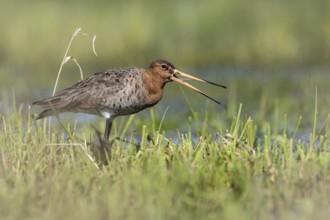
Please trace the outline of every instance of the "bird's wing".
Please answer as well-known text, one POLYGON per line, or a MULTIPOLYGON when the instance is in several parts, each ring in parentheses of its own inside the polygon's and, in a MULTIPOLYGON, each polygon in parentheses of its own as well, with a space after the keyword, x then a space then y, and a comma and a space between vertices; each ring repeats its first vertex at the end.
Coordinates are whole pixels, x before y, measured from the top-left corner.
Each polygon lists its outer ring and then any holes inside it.
POLYGON ((56 109, 60 112, 64 111, 68 111, 76 109, 94 109, 105 104, 107 100, 117 96, 128 84, 129 78, 134 77, 132 69, 113 69, 98 73, 77 83, 74 85, 58 93, 51 97, 32 103, 45 109, 50 109, 52 105, 52 107, 56 109))

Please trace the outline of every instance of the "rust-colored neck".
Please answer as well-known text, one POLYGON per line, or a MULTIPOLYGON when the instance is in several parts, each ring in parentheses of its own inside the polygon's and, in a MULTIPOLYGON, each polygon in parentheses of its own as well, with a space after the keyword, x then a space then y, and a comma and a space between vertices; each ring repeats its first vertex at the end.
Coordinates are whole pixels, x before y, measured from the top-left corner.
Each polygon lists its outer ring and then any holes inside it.
POLYGON ((166 83, 166 79, 165 81, 159 74, 153 72, 149 69, 150 70, 145 71, 143 75, 143 79, 144 85, 148 94, 147 93, 147 98, 146 102, 150 105, 153 105, 159 102, 162 97, 163 93, 163 89, 166 83))

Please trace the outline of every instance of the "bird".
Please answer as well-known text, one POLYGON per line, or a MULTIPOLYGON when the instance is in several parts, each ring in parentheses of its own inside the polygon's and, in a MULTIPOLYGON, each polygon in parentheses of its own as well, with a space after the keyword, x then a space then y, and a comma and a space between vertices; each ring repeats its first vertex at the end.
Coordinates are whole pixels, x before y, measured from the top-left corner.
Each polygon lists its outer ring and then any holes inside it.
POLYGON ((224 88, 228 88, 226 86, 193 76, 177 70, 171 62, 161 59, 157 59, 151 63, 148 69, 136 67, 132 67, 109 69, 104 71, 98 72, 91 76, 82 80, 68 88, 61 91, 52 96, 32 103, 32 105, 41 107, 43 111, 35 117, 35 121, 44 118, 66 112, 85 113, 100 116, 106 118, 106 124, 104 134, 104 141, 108 142, 110 134, 113 120, 119 116, 130 115, 139 112, 156 104, 162 99, 164 87, 168 83, 173 81, 183 85, 197 92, 218 104, 221 104, 217 100, 207 95, 203 92, 185 81, 185 79, 195 80, 224 88))

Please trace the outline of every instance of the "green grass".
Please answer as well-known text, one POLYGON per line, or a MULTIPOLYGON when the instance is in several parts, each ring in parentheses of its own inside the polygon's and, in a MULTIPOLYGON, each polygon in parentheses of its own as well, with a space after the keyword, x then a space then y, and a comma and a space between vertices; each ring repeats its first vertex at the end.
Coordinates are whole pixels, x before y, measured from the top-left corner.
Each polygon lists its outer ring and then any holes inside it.
MULTIPOLYGON (((178 139, 170 141, 161 126, 161 119, 151 110, 153 121, 145 127, 144 121, 125 120, 128 124, 117 123, 118 130, 130 130, 132 126, 140 129, 141 147, 137 152, 135 146, 115 141, 108 166, 95 166, 95 162, 90 157, 96 138, 90 126, 86 124, 77 130, 77 124, 62 122, 72 134, 74 140, 70 140, 55 120, 49 128, 47 120, 34 122, 23 105, 14 106, 12 111, 6 111, 1 115, 0 154, 0 213, 2 219, 156 219, 326 219, 329 214, 330 169, 330 116, 326 117, 322 126, 317 126, 318 117, 316 113, 309 116, 314 119, 308 135, 300 139, 288 131, 286 118, 271 123, 264 121, 267 125, 262 132, 259 124, 253 118, 244 116, 244 106, 236 106, 236 113, 229 124, 215 125, 215 129, 220 131, 215 133, 202 132, 203 124, 212 125, 210 116, 193 116, 186 126, 199 126, 197 120, 202 122, 199 129, 203 134, 197 142, 193 140, 195 133, 178 133, 178 139), (283 124, 282 132, 278 132, 275 124, 283 124), (153 141, 146 140, 149 133, 153 137, 153 141), (86 142, 93 142, 86 149, 86 142)), ((126 133, 125 137, 136 143, 133 136, 126 133)), ((315 97, 315 104, 311 103, 318 112, 317 94, 315 97)), ((301 122, 297 119, 295 127, 299 132, 301 122)), ((104 124, 95 123, 100 130, 104 124)), ((210 131, 212 126, 205 129, 210 131)))
MULTIPOLYGON (((98 139, 91 125, 103 131, 104 121, 73 120, 61 119, 60 123, 55 119, 48 125, 48 120, 34 121, 30 115, 36 111, 19 101, 22 97, 4 92, 0 103, 0 214, 2 219, 194 219, 324 219, 329 216, 330 171, 330 128, 328 75, 324 69, 312 68, 289 70, 278 69, 262 71, 230 68, 219 71, 223 82, 229 86, 228 90, 205 90, 216 98, 221 95, 224 106, 218 106, 186 90, 180 90, 174 83, 166 86, 164 99, 156 107, 135 116, 116 119, 111 137, 120 136, 133 144, 115 141, 107 166, 100 164, 98 155, 92 154, 98 146, 98 139), (135 143, 141 145, 137 150, 135 143)), ((210 69, 210 79, 215 74, 210 69)))

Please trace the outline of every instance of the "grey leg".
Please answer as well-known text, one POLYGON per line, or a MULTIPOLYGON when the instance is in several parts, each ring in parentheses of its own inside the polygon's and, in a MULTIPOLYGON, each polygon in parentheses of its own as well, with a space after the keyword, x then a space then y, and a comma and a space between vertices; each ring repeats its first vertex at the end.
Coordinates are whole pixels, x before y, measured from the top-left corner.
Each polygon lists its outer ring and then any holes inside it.
POLYGON ((110 119, 106 119, 106 125, 104 135, 104 141, 107 142, 108 142, 109 137, 110 135, 112 124, 112 120, 110 119))

